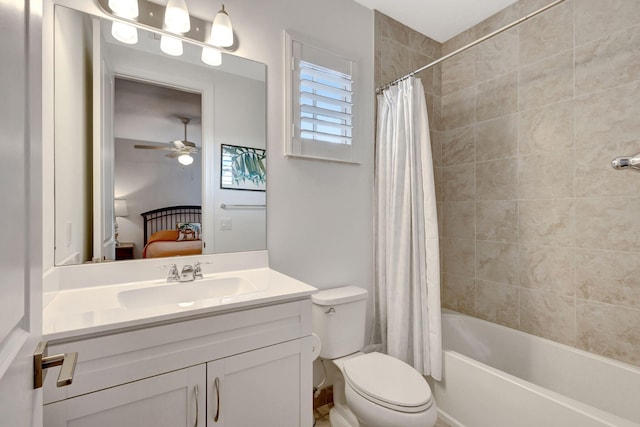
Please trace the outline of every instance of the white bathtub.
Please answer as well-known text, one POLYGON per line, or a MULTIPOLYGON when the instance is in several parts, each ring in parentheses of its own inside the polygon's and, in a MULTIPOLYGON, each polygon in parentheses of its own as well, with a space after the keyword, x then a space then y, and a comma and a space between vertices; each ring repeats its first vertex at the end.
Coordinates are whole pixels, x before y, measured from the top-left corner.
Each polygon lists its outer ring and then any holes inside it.
POLYGON ((640 427, 640 369, 636 367, 475 318, 443 310, 443 382, 431 382, 441 418, 456 427, 587 427, 593 426, 640 427))

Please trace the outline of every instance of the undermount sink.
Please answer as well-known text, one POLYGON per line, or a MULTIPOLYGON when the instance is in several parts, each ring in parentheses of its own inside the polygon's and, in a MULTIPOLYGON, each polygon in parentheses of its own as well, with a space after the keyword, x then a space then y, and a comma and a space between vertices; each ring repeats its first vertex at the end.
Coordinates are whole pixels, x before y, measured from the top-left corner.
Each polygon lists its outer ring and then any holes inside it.
POLYGON ((257 288, 248 280, 241 277, 222 277, 197 280, 190 282, 180 282, 120 292, 117 297, 121 305, 127 308, 144 308, 172 304, 176 304, 182 307, 189 307, 200 301, 218 298, 231 298, 255 292, 257 288))

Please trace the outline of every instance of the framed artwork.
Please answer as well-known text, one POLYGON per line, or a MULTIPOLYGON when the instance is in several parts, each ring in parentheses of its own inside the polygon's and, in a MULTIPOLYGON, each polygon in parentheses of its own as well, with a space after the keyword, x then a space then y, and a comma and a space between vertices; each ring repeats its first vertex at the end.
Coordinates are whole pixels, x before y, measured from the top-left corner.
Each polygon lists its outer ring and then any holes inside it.
POLYGON ((254 191, 266 191, 266 150, 256 148, 221 144, 221 165, 220 188, 224 189, 254 191))

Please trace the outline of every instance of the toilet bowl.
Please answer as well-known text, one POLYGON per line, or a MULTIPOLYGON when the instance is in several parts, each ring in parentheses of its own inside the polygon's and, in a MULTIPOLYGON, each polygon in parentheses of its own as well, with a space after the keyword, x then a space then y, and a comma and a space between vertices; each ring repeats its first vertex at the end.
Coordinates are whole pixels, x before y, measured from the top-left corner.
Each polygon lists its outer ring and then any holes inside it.
POLYGON ((364 343, 364 330, 366 299, 366 290, 351 286, 322 291, 312 296, 314 305, 313 310, 314 331, 320 338, 322 345, 319 357, 335 369, 329 369, 334 386, 334 407, 330 413, 331 427, 433 427, 437 418, 437 408, 428 384, 419 372, 404 362, 381 353, 363 353, 359 351, 364 343))

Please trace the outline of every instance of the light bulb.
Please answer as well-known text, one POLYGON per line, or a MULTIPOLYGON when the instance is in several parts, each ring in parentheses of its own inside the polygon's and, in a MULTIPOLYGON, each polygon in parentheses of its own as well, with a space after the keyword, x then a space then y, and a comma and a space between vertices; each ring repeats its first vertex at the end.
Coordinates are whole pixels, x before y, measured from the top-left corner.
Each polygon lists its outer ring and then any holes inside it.
POLYGON ((207 64, 213 66, 220 66, 222 62, 222 56, 221 52, 217 49, 213 47, 203 47, 201 58, 202 61, 207 64))
POLYGON ((187 33, 190 29, 190 19, 189 14, 185 0, 169 0, 165 9, 164 22, 164 26, 166 30, 176 33, 187 33))
POLYGON ((137 28, 131 25, 119 22, 112 22, 112 29, 111 33, 114 38, 119 41, 126 44, 136 44, 138 41, 138 37, 137 28))
POLYGON ((109 0, 108 4, 113 13, 117 15, 125 18, 132 19, 137 17, 139 13, 138 4, 138 0, 109 0))
POLYGON ((226 47, 232 46, 234 42, 233 31, 229 16, 222 5, 222 9, 218 13, 215 18, 212 26, 210 43, 217 46, 226 47))
POLYGON ((187 166, 193 163, 194 160, 192 156, 188 154, 183 154, 178 157, 178 159, 179 163, 183 165, 187 166))
POLYGON ((181 56, 183 53, 183 46, 181 40, 177 38, 165 35, 161 36, 160 46, 161 50, 165 53, 172 56, 181 56))

